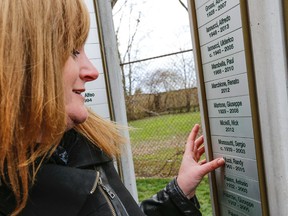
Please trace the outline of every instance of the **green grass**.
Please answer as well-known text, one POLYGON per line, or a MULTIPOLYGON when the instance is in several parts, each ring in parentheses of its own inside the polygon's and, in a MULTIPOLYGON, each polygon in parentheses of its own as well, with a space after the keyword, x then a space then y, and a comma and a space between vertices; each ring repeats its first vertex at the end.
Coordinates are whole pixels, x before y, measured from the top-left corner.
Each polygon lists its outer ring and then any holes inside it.
POLYGON ((171 180, 172 179, 162 178, 164 179, 154 178, 150 178, 148 179, 137 179, 136 181, 138 193, 138 197, 139 201, 140 202, 151 197, 151 196, 155 194, 159 191, 163 189, 171 180))
POLYGON ((176 134, 181 135, 188 135, 191 129, 195 123, 201 123, 199 111, 193 113, 176 114, 170 115, 166 115, 155 117, 148 118, 129 122, 129 126, 133 128, 130 132, 130 138, 132 142, 143 141, 141 142, 153 140, 156 141, 160 139, 166 138, 167 139, 172 137, 176 134))
POLYGON ((212 209, 210 196, 210 192, 208 180, 208 178, 206 175, 198 187, 196 191, 196 194, 199 201, 201 207, 201 211, 203 216, 212 216, 212 209))
MULTIPOLYGON (((149 198, 165 187, 167 183, 171 181, 171 178, 166 178, 162 179, 156 178, 151 178, 147 179, 137 179, 136 181, 137 185, 138 195, 139 202, 149 198)), ((212 216, 212 209, 211 205, 209 188, 208 179, 206 176, 197 188, 196 194, 201 206, 200 210, 201 210, 203 216, 212 216)))
POLYGON ((180 147, 182 148, 169 147, 168 146, 164 148, 161 148, 157 150, 152 153, 148 154, 141 154, 135 158, 137 158, 137 160, 143 160, 152 161, 156 159, 157 160, 159 160, 159 158, 167 158, 167 156, 169 157, 173 157, 176 153, 180 151, 181 155, 181 159, 182 157, 182 156, 184 148, 180 147))
POLYGON ((138 155, 134 154, 133 158, 134 162, 134 165, 137 176, 152 176, 160 174, 160 176, 173 176, 177 175, 180 165, 182 158, 182 157, 184 150, 184 145, 181 149, 171 148, 163 148, 159 150, 149 154, 142 154, 138 155))
POLYGON ((185 113, 152 117, 135 121, 130 121, 129 126, 133 128, 130 132, 130 137, 133 154, 134 165, 137 177, 141 177, 166 176, 172 176, 177 175, 179 167, 185 146, 186 140, 194 124, 200 123, 200 112, 191 112, 189 113, 185 113))
MULTIPOLYGON (((136 174, 137 177, 141 177, 154 176, 154 178, 137 178, 137 184, 139 201, 149 198, 160 190, 164 188, 169 181, 171 181, 172 177, 160 178, 159 176, 176 176, 181 162, 186 139, 192 128, 196 123, 200 124, 201 120, 199 111, 193 113, 189 113, 158 116, 135 121, 130 121, 129 126, 133 128, 130 132, 130 137, 133 154, 134 165, 136 174)), ((204 216, 211 216, 212 212, 209 189, 208 178, 205 177, 197 189, 196 193, 201 206, 201 211, 204 216)))

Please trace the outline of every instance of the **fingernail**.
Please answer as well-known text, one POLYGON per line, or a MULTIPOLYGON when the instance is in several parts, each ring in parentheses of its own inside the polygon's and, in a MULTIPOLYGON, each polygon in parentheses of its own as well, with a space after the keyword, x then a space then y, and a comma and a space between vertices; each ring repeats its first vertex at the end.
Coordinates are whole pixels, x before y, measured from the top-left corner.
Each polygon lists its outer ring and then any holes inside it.
POLYGON ((219 158, 217 162, 219 165, 223 165, 225 162, 224 158, 219 158))

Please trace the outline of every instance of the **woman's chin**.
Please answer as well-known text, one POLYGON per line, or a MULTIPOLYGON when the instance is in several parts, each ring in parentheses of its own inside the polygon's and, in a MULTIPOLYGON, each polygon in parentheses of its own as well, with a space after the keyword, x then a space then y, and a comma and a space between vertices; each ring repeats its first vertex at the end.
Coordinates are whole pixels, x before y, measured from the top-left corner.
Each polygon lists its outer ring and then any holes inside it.
POLYGON ((88 117, 88 112, 86 108, 85 111, 83 109, 82 112, 78 112, 73 114, 72 116, 72 114, 68 114, 67 119, 67 125, 66 129, 68 130, 72 128, 77 125, 82 123, 85 122, 88 117))

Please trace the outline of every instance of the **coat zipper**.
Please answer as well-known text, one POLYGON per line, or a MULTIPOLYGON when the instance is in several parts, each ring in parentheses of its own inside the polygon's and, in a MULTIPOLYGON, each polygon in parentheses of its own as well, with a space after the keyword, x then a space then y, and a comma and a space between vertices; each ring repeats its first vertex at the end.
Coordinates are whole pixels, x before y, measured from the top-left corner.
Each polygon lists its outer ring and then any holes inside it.
POLYGON ((96 173, 96 178, 92 188, 90 192, 90 194, 93 194, 95 191, 97 187, 98 184, 101 187, 98 187, 100 191, 103 195, 105 199, 107 202, 112 214, 112 216, 117 216, 116 213, 116 212, 111 200, 115 198, 116 195, 103 184, 102 179, 100 176, 100 172, 98 170, 96 173))

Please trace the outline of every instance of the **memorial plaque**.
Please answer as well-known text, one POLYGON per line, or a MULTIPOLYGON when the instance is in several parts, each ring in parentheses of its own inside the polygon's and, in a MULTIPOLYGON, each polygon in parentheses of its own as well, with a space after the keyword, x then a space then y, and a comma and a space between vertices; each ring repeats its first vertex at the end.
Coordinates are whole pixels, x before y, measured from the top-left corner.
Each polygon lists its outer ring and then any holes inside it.
POLYGON ((247 95, 248 93, 247 72, 243 74, 237 75, 218 80, 211 81, 205 83, 206 91, 207 91, 206 95, 207 99, 225 98, 230 97, 240 96, 247 95))
POLYGON ((227 154, 232 155, 238 157, 254 159, 255 160, 256 158, 254 142, 254 138, 242 138, 219 136, 211 136, 211 139, 214 153, 218 153, 222 155, 226 155, 227 154))
POLYGON ((199 31, 200 42, 200 46, 209 42, 213 39, 222 38, 228 33, 226 32, 233 32, 236 30, 241 28, 241 17, 239 7, 238 5, 237 7, 235 7, 223 14, 202 26, 198 31, 199 31))
POLYGON ((89 90, 84 93, 85 100, 85 104, 88 106, 95 105, 103 104, 107 104, 108 103, 107 98, 106 90, 104 89, 97 89, 95 90, 89 90))
POLYGON ((253 134, 252 119, 251 117, 244 117, 240 118, 209 118, 210 124, 211 135, 220 135, 225 137, 229 136, 230 137, 236 137, 253 138, 253 134))
POLYGON ((212 185, 216 215, 268 215, 267 198, 265 188, 265 181, 262 163, 261 140, 257 112, 256 93, 254 89, 254 79, 252 63, 250 41, 248 32, 247 9, 246 0, 211 0, 207 1, 195 0, 191 0, 191 5, 194 40, 196 59, 201 90, 204 118, 206 127, 207 141, 207 147, 210 154, 210 159, 224 157, 226 162, 224 167, 216 171, 212 176, 212 185))
POLYGON ((225 162, 225 173, 230 174, 236 175, 243 176, 246 178, 252 179, 258 181, 258 175, 256 171, 255 173, 255 169, 257 172, 257 167, 256 160, 253 160, 245 158, 241 158, 233 156, 228 155, 222 155, 215 153, 214 152, 214 157, 217 158, 224 156, 225 162))
POLYGON ((223 205, 221 209, 221 214, 219 215, 224 216, 246 216, 246 214, 242 214, 242 213, 237 211, 233 209, 233 210, 223 205))
POLYGON ((213 0, 207 1, 195 0, 197 6, 198 6, 196 11, 197 15, 197 24, 198 28, 201 27, 212 20, 216 18, 223 13, 223 12, 228 11, 232 8, 238 5, 239 5, 239 0, 213 0), (204 4, 202 4, 202 2, 207 2, 204 4))
POLYGON ((243 65, 246 65, 244 51, 242 51, 238 53, 233 54, 235 55, 225 57, 212 62, 207 63, 203 65, 203 70, 205 71, 204 78, 205 82, 223 78, 226 77, 232 76, 238 74, 245 73, 247 68, 243 68, 243 65))
POLYGON ((244 47, 244 45, 242 33, 242 29, 239 29, 226 35, 201 46, 202 60, 203 64, 207 63, 211 61, 214 61, 221 58, 243 51, 244 47))
POLYGON ((251 113, 249 96, 245 95, 247 96, 232 97, 221 99, 217 99, 209 100, 207 101, 209 116, 212 117, 240 117, 240 116, 244 117, 251 116, 251 113))
POLYGON ((255 216, 262 215, 261 203, 260 202, 241 195, 238 194, 240 193, 236 193, 226 190, 219 192, 219 199, 223 205, 228 206, 232 209, 242 213, 244 213, 244 215, 255 216))
POLYGON ((252 179, 240 177, 239 176, 227 173, 221 173, 218 169, 215 174, 216 174, 217 184, 218 188, 222 188, 224 190, 230 190, 233 192, 241 194, 241 195, 249 197, 257 201, 260 201, 260 195, 258 181, 252 179))

